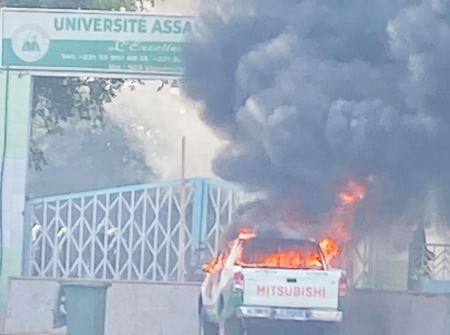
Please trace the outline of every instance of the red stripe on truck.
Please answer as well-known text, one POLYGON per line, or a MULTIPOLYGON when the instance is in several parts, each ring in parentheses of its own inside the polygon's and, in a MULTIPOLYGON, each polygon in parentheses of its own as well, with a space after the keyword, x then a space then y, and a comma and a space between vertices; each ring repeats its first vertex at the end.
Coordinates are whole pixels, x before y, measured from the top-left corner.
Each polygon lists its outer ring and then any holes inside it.
POLYGON ((319 287, 297 286, 287 286, 265 285, 257 285, 256 289, 256 293, 258 296, 275 297, 287 297, 291 296, 296 297, 303 297, 326 298, 326 287, 319 287))

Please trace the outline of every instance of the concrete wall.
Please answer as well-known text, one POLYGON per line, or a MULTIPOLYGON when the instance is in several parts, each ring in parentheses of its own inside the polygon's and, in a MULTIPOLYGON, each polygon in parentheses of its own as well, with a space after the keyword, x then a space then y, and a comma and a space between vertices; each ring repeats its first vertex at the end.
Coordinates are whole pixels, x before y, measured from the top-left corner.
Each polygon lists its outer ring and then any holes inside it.
MULTIPOLYGON (((8 291, 3 323, 3 331, 6 333, 24 332, 25 333, 50 333, 55 332, 52 328, 53 322, 53 311, 55 308, 59 285, 57 282, 47 281, 25 280, 18 280, 14 279, 10 281, 8 291)), ((64 334, 64 330, 55 333, 64 334)))
MULTIPOLYGON (((153 283, 139 283, 113 282, 112 286, 108 289, 106 317, 106 335, 167 335, 196 334, 198 325, 197 314, 197 303, 199 291, 198 285, 173 285, 153 283)), ((3 331, 7 333, 26 333, 65 334, 65 329, 53 330, 53 313, 58 292, 58 283, 54 281, 44 281, 35 279, 13 278, 10 282, 3 331)))
POLYGON ((440 294, 419 294, 415 293, 371 290, 358 290, 351 293, 346 317, 345 328, 344 334, 355 335, 397 335, 401 334, 414 335, 450 335, 450 330, 449 316, 450 314, 450 295, 440 294))
MULTIPOLYGON (((197 334, 197 321, 196 308, 199 289, 197 285, 169 285, 153 283, 136 283, 114 282, 108 291, 106 319, 106 335, 164 335, 197 334)), ((345 335, 450 335, 450 294, 424 294, 368 290, 357 290, 350 294, 344 327, 345 335)), ((58 289, 58 282, 19 278, 11 280, 5 322, 4 333, 29 333, 64 334, 64 330, 52 330, 52 313, 58 289)))
POLYGON ((372 279, 373 289, 386 290, 407 291, 408 275, 408 259, 404 260, 376 260, 373 262, 372 279))
POLYGON ((197 334, 197 304, 199 292, 199 285, 173 285, 155 284, 126 283, 122 284, 113 284, 108 293, 106 321, 106 335, 166 335, 197 334))

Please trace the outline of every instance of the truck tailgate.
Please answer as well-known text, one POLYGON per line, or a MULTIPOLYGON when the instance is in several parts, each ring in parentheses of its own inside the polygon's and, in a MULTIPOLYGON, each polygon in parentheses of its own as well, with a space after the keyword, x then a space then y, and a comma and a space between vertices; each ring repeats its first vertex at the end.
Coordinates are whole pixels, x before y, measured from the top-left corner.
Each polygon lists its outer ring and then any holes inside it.
POLYGON ((295 270, 289 269, 243 268, 242 272, 244 276, 244 305, 279 307, 300 308, 338 309, 340 271, 295 270))

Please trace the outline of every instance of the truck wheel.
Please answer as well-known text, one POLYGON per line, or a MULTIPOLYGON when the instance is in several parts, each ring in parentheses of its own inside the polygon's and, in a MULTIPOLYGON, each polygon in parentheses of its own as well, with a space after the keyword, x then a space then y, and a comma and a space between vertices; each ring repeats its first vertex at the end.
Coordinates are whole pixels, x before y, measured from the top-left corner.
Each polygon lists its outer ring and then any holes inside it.
POLYGON ((241 320, 236 318, 237 317, 231 317, 233 318, 225 319, 221 319, 219 323, 219 335, 243 335, 243 329, 241 320))

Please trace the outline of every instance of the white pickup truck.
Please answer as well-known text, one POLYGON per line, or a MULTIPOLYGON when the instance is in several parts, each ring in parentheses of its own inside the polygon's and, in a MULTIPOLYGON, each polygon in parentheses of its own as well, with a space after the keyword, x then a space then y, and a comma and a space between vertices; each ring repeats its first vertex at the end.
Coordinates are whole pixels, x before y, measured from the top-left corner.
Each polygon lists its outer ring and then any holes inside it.
MULTIPOLYGON (((340 330, 340 324, 343 319, 342 307, 346 289, 346 283, 343 271, 329 269, 322 251, 318 243, 308 240, 257 237, 255 236, 241 235, 203 269, 208 273, 202 285, 199 303, 200 335, 232 335, 251 334, 253 329, 270 327, 295 329, 296 334, 303 334, 303 329, 306 334, 338 335, 340 330)), ((254 334, 263 334, 262 330, 254 334)))

